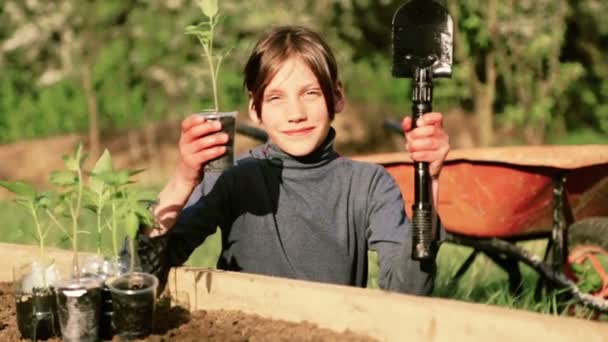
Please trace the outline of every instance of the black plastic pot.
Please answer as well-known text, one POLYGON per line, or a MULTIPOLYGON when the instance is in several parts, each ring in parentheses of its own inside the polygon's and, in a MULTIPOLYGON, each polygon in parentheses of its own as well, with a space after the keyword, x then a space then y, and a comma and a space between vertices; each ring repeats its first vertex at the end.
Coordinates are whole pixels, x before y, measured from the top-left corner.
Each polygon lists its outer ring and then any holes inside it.
POLYGON ((109 279, 106 282, 111 292, 112 296, 113 313, 112 320, 115 333, 123 339, 133 339, 142 338, 149 335, 152 331, 156 307, 156 296, 158 284, 158 279, 152 274, 137 272, 129 273, 109 279))
POLYGON ((205 112, 200 114, 208 120, 217 120, 221 122, 222 126, 222 132, 229 134, 229 139, 226 145, 226 153, 223 155, 215 159, 208 162, 204 167, 204 172, 222 172, 233 166, 234 162, 234 138, 236 127, 236 122, 237 112, 205 112))
POLYGON ((57 310, 54 291, 52 287, 34 289, 32 293, 16 292, 16 315, 18 327, 23 339, 42 340, 57 336, 59 335, 59 321, 57 315, 57 310))
POLYGON ((99 340, 99 323, 101 303, 101 296, 102 282, 97 278, 79 278, 58 284, 56 287, 57 308, 62 336, 64 341, 68 342, 75 341, 84 342, 99 340))

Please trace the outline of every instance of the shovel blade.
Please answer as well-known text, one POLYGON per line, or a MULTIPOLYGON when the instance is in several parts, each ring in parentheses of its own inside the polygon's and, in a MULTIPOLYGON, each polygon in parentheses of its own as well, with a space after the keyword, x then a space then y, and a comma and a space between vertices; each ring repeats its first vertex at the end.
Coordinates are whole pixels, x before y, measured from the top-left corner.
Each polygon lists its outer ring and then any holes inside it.
POLYGON ((453 50, 453 22, 451 17, 443 4, 437 0, 410 0, 397 10, 393 18, 393 60, 392 73, 393 77, 413 78, 416 68, 431 68, 435 77, 450 77, 452 72, 453 50))

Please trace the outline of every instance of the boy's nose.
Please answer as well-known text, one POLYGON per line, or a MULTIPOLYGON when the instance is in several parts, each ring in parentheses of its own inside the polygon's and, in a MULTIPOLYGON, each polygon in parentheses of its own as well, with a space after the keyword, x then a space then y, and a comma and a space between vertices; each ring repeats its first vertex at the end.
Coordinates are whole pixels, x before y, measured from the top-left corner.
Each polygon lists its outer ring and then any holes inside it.
POLYGON ((291 105, 287 114, 289 122, 297 122, 305 120, 307 116, 305 107, 300 101, 294 100, 295 101, 291 101, 291 105))

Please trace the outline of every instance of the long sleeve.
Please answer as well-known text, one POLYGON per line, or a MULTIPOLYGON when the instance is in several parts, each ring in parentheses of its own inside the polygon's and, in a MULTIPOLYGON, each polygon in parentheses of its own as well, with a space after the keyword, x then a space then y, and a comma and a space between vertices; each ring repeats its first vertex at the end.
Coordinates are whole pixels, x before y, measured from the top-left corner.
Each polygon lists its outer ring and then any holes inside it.
POLYGON ((150 238, 142 234, 137 236, 137 255, 142 270, 156 275, 159 279, 161 291, 165 284, 171 267, 179 266, 186 262, 194 250, 204 242, 206 238, 214 233, 219 227, 227 225, 229 213, 226 186, 225 182, 218 181, 211 191, 183 209, 173 227, 164 235, 154 238, 150 238))
POLYGON ((412 239, 410 222, 405 213, 404 204, 399 187, 387 171, 383 170, 376 175, 370 189, 369 198, 368 216, 369 224, 367 232, 368 245, 370 249, 376 251, 378 255, 379 271, 379 284, 382 289, 417 295, 430 295, 433 289, 433 284, 436 272, 436 265, 434 261, 422 263, 411 258, 412 239))

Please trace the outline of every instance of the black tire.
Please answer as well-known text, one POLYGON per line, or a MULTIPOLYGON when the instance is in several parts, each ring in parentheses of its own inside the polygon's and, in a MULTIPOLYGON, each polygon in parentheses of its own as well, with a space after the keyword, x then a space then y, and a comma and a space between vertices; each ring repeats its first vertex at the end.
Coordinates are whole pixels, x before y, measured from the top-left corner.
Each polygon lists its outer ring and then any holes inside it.
POLYGON ((576 222, 569 226, 568 231, 568 249, 571 250, 575 247, 581 245, 593 245, 608 250, 608 217, 589 217, 576 222))

